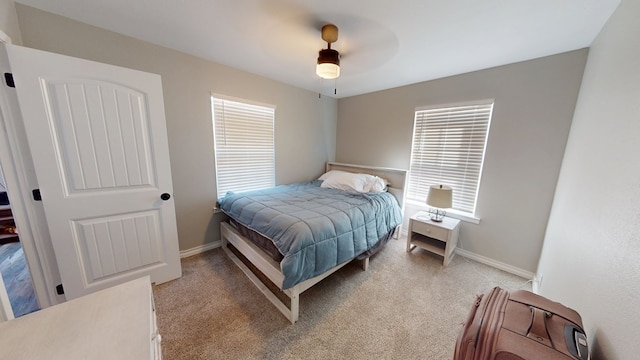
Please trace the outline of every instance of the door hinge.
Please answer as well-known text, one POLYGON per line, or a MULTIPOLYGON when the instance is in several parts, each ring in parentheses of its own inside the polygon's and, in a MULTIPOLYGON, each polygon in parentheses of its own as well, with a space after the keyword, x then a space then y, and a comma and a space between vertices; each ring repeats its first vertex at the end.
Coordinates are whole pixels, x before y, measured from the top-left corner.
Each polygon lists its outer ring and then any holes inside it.
POLYGON ((41 194, 39 189, 36 189, 32 190, 33 199, 36 201, 42 201, 42 199, 41 194))
POLYGON ((5 73, 4 75, 7 86, 10 87, 15 88, 15 85, 12 73, 5 73))
POLYGON ((64 293, 63 285, 61 284, 60 284, 56 286, 56 293, 59 295, 63 295, 64 293))

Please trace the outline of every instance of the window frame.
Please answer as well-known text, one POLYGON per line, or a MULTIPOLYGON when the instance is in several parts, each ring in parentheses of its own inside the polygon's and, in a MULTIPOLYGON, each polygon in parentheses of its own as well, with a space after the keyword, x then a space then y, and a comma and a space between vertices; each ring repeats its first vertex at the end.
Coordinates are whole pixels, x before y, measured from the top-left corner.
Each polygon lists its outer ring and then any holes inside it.
MULTIPOLYGON (((420 130, 418 126, 418 121, 424 122, 419 126, 423 128, 429 123, 428 115, 419 114, 429 111, 441 112, 447 109, 458 109, 465 108, 480 107, 484 108, 483 112, 488 112, 486 119, 486 131, 484 135, 480 160, 472 208, 471 211, 467 211, 455 208, 456 198, 456 186, 447 182, 440 180, 442 184, 452 186, 454 190, 454 207, 447 210, 447 215, 459 219, 475 223, 479 223, 480 219, 477 214, 478 198, 484 165, 488 141, 495 104, 495 99, 486 99, 482 100, 470 101, 416 107, 414 111, 414 119, 411 148, 410 161, 410 167, 407 191, 407 201, 413 204, 425 208, 429 207, 425 202, 428 191, 416 191, 417 187, 428 188, 429 185, 435 185, 438 183, 428 183, 429 180, 418 180, 418 185, 416 185, 416 178, 411 173, 415 174, 415 168, 416 146, 422 144, 416 142, 417 138, 417 132, 422 131, 426 133, 426 130, 420 130)), ((442 121, 446 117, 435 117, 442 121)), ((421 134, 423 139, 428 136, 424 134, 421 134)), ((435 166, 423 166, 423 168, 431 167, 435 168, 435 166)), ((467 128, 472 131, 473 126, 467 128)), ((467 138, 473 138, 472 134, 467 138)), ((466 167, 469 163, 464 162, 466 167)))

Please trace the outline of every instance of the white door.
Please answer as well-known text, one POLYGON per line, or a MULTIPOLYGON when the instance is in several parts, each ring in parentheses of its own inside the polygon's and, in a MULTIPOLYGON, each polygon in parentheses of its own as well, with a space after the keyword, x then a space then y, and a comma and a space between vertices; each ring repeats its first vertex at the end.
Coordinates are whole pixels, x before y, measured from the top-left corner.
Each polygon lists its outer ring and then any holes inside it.
POLYGON ((53 246, 67 299, 71 299, 149 274, 153 282, 160 283, 180 277, 181 273, 161 80, 157 75, 11 45, 5 45, 11 68, 21 114, 25 127, 53 246))

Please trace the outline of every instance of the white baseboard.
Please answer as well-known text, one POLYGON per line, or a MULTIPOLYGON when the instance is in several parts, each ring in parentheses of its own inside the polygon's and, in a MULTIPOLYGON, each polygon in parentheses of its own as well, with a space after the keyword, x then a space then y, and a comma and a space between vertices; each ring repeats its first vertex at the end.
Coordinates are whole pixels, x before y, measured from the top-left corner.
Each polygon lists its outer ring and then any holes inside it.
MULTIPOLYGON (((535 274, 529 271, 524 270, 508 264, 468 251, 461 248, 457 247, 455 251, 458 255, 465 257, 470 259, 493 267, 507 272, 524 278, 528 280, 535 280, 535 274)), ((401 234, 405 239, 408 234, 408 229, 403 228, 401 234)), ((534 283, 532 286, 535 293, 539 285, 534 283)))
POLYGON ((537 293, 535 294, 540 294, 540 288, 542 283, 543 277, 541 274, 535 274, 533 279, 532 282, 532 292, 537 293))
POLYGON ((221 247, 222 243, 220 240, 208 243, 192 248, 186 250, 180 251, 180 258, 184 258, 203 253, 212 249, 216 248, 221 247))
POLYGON ((539 289, 538 282, 535 278, 532 282, 532 292, 536 294, 539 294, 539 289))
POLYGON ((456 248, 455 253, 470 259, 493 267, 507 272, 524 278, 528 280, 532 280, 535 278, 535 274, 529 271, 524 270, 508 264, 500 262, 484 256, 476 254, 460 248, 456 248))

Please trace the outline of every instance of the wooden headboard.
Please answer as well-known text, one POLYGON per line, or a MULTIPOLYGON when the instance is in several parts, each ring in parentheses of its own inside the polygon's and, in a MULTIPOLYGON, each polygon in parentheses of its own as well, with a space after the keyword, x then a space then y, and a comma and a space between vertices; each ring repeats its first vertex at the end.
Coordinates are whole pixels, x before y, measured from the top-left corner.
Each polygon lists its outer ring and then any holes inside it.
POLYGON ((376 167, 361 165, 348 164, 332 162, 328 162, 326 165, 326 171, 335 170, 339 170, 354 173, 364 173, 380 177, 386 179, 389 183, 388 188, 388 192, 394 195, 397 199, 402 209, 404 210, 404 204, 408 170, 380 167, 376 167))

